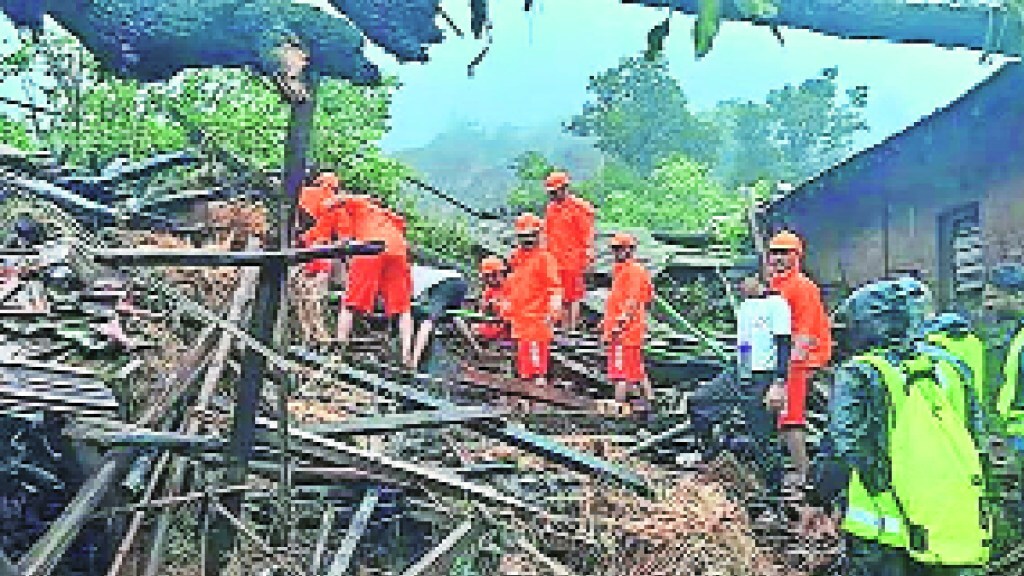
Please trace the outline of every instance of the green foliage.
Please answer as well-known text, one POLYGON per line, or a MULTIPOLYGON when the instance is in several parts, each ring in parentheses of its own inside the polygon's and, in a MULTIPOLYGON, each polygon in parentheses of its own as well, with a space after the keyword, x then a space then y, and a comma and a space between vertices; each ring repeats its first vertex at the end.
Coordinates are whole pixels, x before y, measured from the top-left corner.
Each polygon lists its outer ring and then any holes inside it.
POLYGON ((661 55, 650 61, 641 56, 624 59, 618 66, 593 77, 587 87, 594 101, 586 103, 581 113, 573 117, 567 128, 574 135, 597 137, 597 148, 646 175, 659 160, 675 153, 682 153, 701 162, 711 162, 717 154, 719 137, 715 125, 699 119, 688 110, 688 102, 679 83, 669 74, 666 59, 661 55))
POLYGON ((535 151, 527 151, 517 157, 512 163, 510 167, 516 174, 518 182, 508 194, 508 203, 514 210, 522 212, 528 211, 539 212, 547 200, 547 195, 543 186, 543 180, 557 168, 540 153, 535 151))
MULTIPOLYGON (((653 172, 644 177, 621 162, 610 161, 591 179, 575 182, 572 187, 575 193, 593 203, 598 209, 598 220, 603 223, 627 227, 639 227, 687 232, 711 232, 725 242, 737 247, 747 239, 746 198, 737 192, 727 190, 710 176, 708 167, 681 154, 675 154, 659 162, 653 172)), ((542 211, 546 198, 538 174, 546 174, 550 164, 539 154, 532 152, 520 157, 515 166, 521 179, 510 193, 510 206, 519 211, 542 211)), ((770 191, 769 183, 763 183, 763 194, 770 191)))
POLYGON ((429 259, 449 265, 468 267, 464 271, 472 277, 474 271, 472 263, 475 261, 468 222, 461 217, 432 218, 414 209, 406 210, 408 216, 407 237, 414 249, 421 249, 429 259))
POLYGON ((34 148, 34 144, 24 123, 13 121, 7 118, 0 117, 0 143, 23 150, 30 150, 34 148))
POLYGON ((699 0, 697 16, 694 28, 695 53, 697 58, 701 58, 709 52, 720 27, 721 11, 720 0, 699 0))
MULTIPOLYGON (((167 83, 144 84, 112 77, 71 35, 47 33, 35 44, 27 44, 0 63, 0 75, 17 76, 36 68, 47 75, 46 93, 50 108, 67 112, 47 122, 29 123, 0 118, 0 136, 6 144, 24 148, 41 147, 62 154, 70 164, 97 168, 120 156, 135 161, 157 153, 191 148, 190 133, 197 128, 246 166, 258 171, 278 171, 283 164, 289 109, 268 80, 247 70, 218 68, 186 70, 167 83)), ((326 79, 319 84, 309 160, 324 169, 334 170, 348 188, 380 194, 389 202, 399 204, 407 215, 412 242, 468 261, 468 238, 465 221, 440 221, 426 217, 398 196, 402 178, 412 171, 405 165, 384 155, 377 144, 386 132, 392 94, 399 84, 391 78, 376 86, 356 86, 342 80, 326 79)))
POLYGON ((850 153, 855 135, 868 129, 863 117, 868 88, 861 86, 851 89, 841 96, 837 83, 838 68, 830 68, 822 71, 820 76, 806 80, 797 86, 789 85, 770 92, 764 103, 732 101, 719 104, 715 114, 723 134, 723 143, 716 174, 722 181, 731 186, 767 179, 800 182, 834 164, 850 153))

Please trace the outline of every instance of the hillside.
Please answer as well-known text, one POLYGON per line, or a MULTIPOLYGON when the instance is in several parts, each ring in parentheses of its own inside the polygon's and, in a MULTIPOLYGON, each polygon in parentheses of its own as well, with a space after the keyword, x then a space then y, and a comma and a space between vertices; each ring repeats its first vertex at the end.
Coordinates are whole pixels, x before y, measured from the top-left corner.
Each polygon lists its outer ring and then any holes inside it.
MULTIPOLYGON (((507 126, 489 130, 465 123, 439 135, 429 144, 420 148, 397 151, 392 155, 417 169, 425 180, 471 205, 490 210, 504 205, 506 194, 515 181, 515 176, 509 166, 518 155, 530 150, 538 151, 557 165, 566 168, 577 178, 587 178, 595 173, 602 161, 601 153, 594 148, 590 140, 565 134, 558 125, 526 128, 507 126)), ((435 204, 424 198, 431 207, 435 204)))

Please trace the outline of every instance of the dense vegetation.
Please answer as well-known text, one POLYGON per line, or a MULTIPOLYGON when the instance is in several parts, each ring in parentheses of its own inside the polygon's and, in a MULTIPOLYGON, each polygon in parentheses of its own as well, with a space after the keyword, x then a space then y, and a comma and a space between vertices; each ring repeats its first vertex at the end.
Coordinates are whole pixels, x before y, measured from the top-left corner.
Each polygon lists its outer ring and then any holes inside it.
MULTIPOLYGON (((0 77, 20 82, 27 102, 43 96, 53 115, 30 111, 22 118, 0 118, 0 137, 5 144, 25 149, 47 149, 69 164, 92 172, 119 158, 135 161, 158 153, 189 148, 197 130, 255 174, 277 171, 283 165, 288 108, 265 77, 247 70, 225 68, 189 69, 167 82, 146 84, 120 79, 106 72, 72 35, 49 31, 34 42, 29 40, 0 63, 0 77)), ((391 98, 399 83, 392 77, 375 86, 357 86, 341 80, 327 79, 320 82, 310 162, 338 173, 344 184, 358 190, 371 190, 398 204, 409 217, 412 243, 436 249, 458 258, 470 253, 463 221, 441 221, 423 216, 413 204, 398 198, 403 177, 412 173, 408 166, 383 154, 378 143, 386 132, 391 98)), ((204 185, 207 175, 193 171, 175 172, 177 186, 204 185)))
MULTIPOLYGON (((830 68, 796 86, 788 85, 769 93, 764 102, 727 101, 705 114, 691 112, 681 85, 669 74, 666 59, 660 56, 625 58, 620 65, 595 76, 587 87, 593 98, 565 127, 575 135, 595 138, 608 160, 594 177, 576 184, 577 191, 600 208, 600 217, 605 223, 694 232, 713 232, 736 247, 747 236, 745 212, 750 196, 743 189, 750 187, 754 197, 765 198, 779 181, 801 182, 850 154, 854 135, 867 129, 862 114, 868 90, 860 86, 841 95, 837 85, 838 69, 830 68)), ((558 167, 533 150, 520 155, 511 165, 518 179, 509 196, 510 205, 521 209, 537 209, 543 202, 542 175, 558 167)))

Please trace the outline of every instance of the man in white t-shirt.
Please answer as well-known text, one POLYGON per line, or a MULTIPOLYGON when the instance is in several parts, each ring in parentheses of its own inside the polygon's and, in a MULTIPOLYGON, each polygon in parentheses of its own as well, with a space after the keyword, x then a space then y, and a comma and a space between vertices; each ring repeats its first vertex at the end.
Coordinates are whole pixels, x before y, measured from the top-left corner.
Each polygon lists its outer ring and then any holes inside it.
POLYGON ((427 310, 426 315, 416 332, 410 368, 415 370, 418 366, 435 327, 449 309, 457 309, 462 305, 468 290, 468 284, 461 274, 455 270, 428 266, 412 265, 411 270, 413 300, 426 304, 427 310))
POLYGON ((762 449, 766 482, 775 489, 781 485, 782 477, 781 454, 772 435, 775 419, 769 410, 776 411, 784 408, 785 396, 782 392, 788 371, 791 343, 791 315, 789 305, 781 295, 766 292, 764 284, 755 273, 743 280, 740 289, 745 298, 737 310, 737 344, 741 394, 749 435, 762 449))

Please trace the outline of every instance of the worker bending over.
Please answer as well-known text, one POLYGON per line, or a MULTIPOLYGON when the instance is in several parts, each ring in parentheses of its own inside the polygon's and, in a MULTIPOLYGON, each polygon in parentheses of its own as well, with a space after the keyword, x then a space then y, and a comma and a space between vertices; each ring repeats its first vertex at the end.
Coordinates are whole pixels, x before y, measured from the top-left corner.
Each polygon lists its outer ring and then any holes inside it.
MULTIPOLYGON (((806 480, 809 465, 806 447, 806 422, 805 409, 808 382, 814 370, 826 365, 831 355, 831 339, 829 321, 823 306, 818 286, 801 272, 801 261, 804 251, 803 244, 798 236, 788 231, 782 231, 772 238, 769 247, 770 288, 785 299, 791 311, 792 355, 785 386, 785 407, 780 413, 778 423, 789 449, 797 474, 793 482, 802 485, 806 480)), ((781 396, 778 384, 775 389, 768 393, 773 397, 781 396)))
POLYGON ((607 345, 607 375, 615 387, 615 400, 622 405, 628 401, 628 392, 639 387, 642 392, 640 412, 649 413, 653 399, 653 392, 645 372, 642 350, 646 331, 646 310, 653 298, 653 286, 649 272, 635 260, 636 240, 630 234, 618 233, 613 236, 610 243, 614 258, 613 278, 610 292, 607 300, 603 325, 603 339, 607 345))
POLYGON ((569 188, 569 175, 564 172, 553 172, 545 179, 545 187, 549 195, 549 202, 546 209, 544 234, 547 248, 556 259, 563 292, 564 302, 567 306, 567 314, 563 327, 571 331, 576 330, 580 314, 580 302, 585 294, 584 273, 593 260, 595 210, 588 202, 570 193, 569 188))
POLYGON ((412 362, 413 321, 411 314, 411 299, 412 285, 404 218, 381 205, 377 199, 363 195, 338 194, 339 180, 332 173, 320 175, 316 182, 317 186, 304 188, 300 200, 300 206, 321 225, 331 228, 339 240, 351 239, 363 242, 381 241, 385 248, 380 254, 352 256, 348 261, 346 295, 338 318, 338 338, 341 345, 346 345, 350 336, 354 312, 365 314, 372 312, 378 295, 383 297, 385 315, 398 318, 402 362, 408 367, 412 362))
MULTIPOLYGON (((418 368, 424 352, 436 326, 441 322, 448 319, 447 312, 461 307, 468 290, 468 284, 460 273, 452 269, 417 265, 413 265, 411 270, 414 299, 427 305, 424 317, 417 331, 411 361, 408 367, 414 370, 418 368)), ((462 324, 461 318, 451 318, 455 323, 462 324)))
POLYGON ((544 386, 547 380, 550 346, 553 335, 553 326, 562 312, 562 289, 555 258, 539 244, 543 221, 534 214, 524 213, 517 218, 515 224, 518 246, 511 255, 512 273, 508 280, 509 315, 513 338, 517 344, 517 371, 520 378, 537 386, 544 386))

